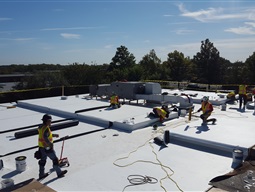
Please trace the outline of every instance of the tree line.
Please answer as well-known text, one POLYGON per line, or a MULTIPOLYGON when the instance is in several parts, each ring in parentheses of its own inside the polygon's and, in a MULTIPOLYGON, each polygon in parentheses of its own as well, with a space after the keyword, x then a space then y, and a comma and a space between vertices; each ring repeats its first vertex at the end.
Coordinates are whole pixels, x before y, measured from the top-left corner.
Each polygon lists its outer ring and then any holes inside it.
POLYGON ((77 85, 106 84, 116 81, 120 81, 124 80, 131 81, 156 80, 173 81, 187 81, 195 83, 214 84, 240 84, 238 83, 254 84, 255 80, 255 52, 244 61, 246 62, 237 61, 233 63, 226 59, 221 57, 220 53, 210 40, 208 39, 201 41, 200 51, 195 54, 193 58, 187 57, 181 52, 176 50, 167 54, 167 61, 162 61, 158 58, 154 49, 151 50, 148 54, 144 55, 141 61, 137 62, 134 55, 128 51, 128 48, 122 45, 118 47, 114 56, 109 64, 95 65, 74 63, 69 65, 53 64, 37 64, 0 66, 0 73, 5 74, 22 73, 30 75, 24 77, 15 87, 15 89, 26 89, 48 87, 77 85))

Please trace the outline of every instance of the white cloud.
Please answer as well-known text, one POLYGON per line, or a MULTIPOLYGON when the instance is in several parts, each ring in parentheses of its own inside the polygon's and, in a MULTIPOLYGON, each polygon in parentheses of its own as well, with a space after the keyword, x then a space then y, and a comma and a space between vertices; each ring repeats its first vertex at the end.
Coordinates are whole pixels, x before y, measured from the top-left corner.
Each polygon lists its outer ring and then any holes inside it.
POLYGON ((245 22, 246 25, 249 25, 255 28, 255 22, 245 22))
POLYGON ((78 34, 62 33, 60 34, 63 38, 68 39, 80 39, 80 35, 78 34))
POLYGON ((59 8, 57 9, 53 9, 54 12, 61 12, 65 10, 63 9, 59 8))
POLYGON ((254 35, 255 33, 255 32, 254 28, 244 26, 242 27, 235 28, 231 28, 224 30, 227 32, 231 32, 236 34, 245 35, 254 35))
POLYGON ((113 47, 113 45, 111 44, 109 45, 105 45, 104 48, 109 49, 113 47))
POLYGON ((221 8, 213 8, 203 9, 196 11, 191 12, 191 11, 186 10, 183 4, 179 4, 178 6, 181 13, 181 16, 188 17, 192 18, 201 22, 208 22, 224 20, 229 19, 249 19, 254 18, 253 10, 238 10, 241 12, 227 13, 224 12, 230 11, 229 10, 221 8))
POLYGON ((194 32, 194 30, 193 30, 179 29, 174 32, 179 35, 189 34, 194 32))
POLYGON ((12 20, 12 18, 0 18, 0 21, 3 21, 12 20))
POLYGON ((29 41, 34 39, 36 38, 16 38, 12 40, 19 41, 29 41))
POLYGON ((73 30, 88 29, 93 29, 96 27, 72 27, 68 28, 50 28, 40 29, 43 31, 51 31, 66 30, 73 30))

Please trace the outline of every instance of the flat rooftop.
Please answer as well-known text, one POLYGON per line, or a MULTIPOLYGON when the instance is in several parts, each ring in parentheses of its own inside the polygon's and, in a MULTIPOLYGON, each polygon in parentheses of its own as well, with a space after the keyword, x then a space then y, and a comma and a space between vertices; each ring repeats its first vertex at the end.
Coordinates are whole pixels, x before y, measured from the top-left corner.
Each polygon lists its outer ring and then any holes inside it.
MULTIPOLYGON (((255 134, 254 129, 254 110, 239 111, 237 102, 227 105, 226 110, 222 110, 221 105, 214 105, 214 110, 211 117, 218 119, 215 125, 201 126, 200 113, 194 113, 190 120, 188 115, 180 116, 175 112, 171 112, 171 117, 160 124, 157 119, 152 119, 147 117, 155 105, 148 105, 142 101, 127 102, 118 109, 109 108, 109 101, 96 98, 91 98, 84 94, 65 97, 53 97, 20 101, 16 103, 1 104, 0 109, 0 158, 3 162, 3 166, 0 171, 1 180, 12 179, 15 184, 34 178, 38 178, 39 171, 38 162, 34 157, 34 153, 37 149, 38 134, 16 139, 15 134, 25 131, 35 129, 42 123, 41 118, 46 113, 52 114, 53 120, 52 125, 59 125, 64 127, 54 131, 52 133, 58 133, 60 137, 69 136, 64 143, 63 157, 67 157, 71 166, 61 168, 69 171, 65 177, 57 179, 55 171, 40 183, 56 191, 191 191, 206 191, 212 188, 208 181, 217 176, 225 174, 233 170, 233 149, 242 149, 245 158, 248 153, 248 149, 254 145, 255 134), (128 178, 146 176, 152 177, 155 182, 138 185, 134 185, 129 182, 128 178), (26 170, 21 172, 16 170, 16 158, 20 156, 26 156, 26 170), (163 138, 166 131, 170 131, 170 142, 166 146, 155 143, 154 138, 163 138), (78 124, 72 124, 72 120, 78 122, 78 124), (70 126, 65 127, 68 122, 70 126), (156 123, 157 128, 153 127, 156 123)), ((60 156, 63 141, 57 137, 53 145, 58 157, 60 156)), ((188 94, 197 94, 196 98, 201 98, 209 93, 197 92, 188 94)), ((48 158, 45 170, 51 170, 52 163, 48 158)), ((200 108, 200 104, 194 102, 194 111, 200 108)), ((218 93, 210 93, 211 98, 216 97, 218 93)))

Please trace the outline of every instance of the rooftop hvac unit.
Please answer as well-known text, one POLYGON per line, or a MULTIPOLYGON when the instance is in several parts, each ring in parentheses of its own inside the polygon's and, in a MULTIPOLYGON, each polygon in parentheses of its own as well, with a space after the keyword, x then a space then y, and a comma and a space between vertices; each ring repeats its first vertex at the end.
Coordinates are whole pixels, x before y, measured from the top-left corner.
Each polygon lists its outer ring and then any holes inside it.
POLYGON ((96 96, 97 94, 97 85, 90 85, 89 88, 89 92, 91 96, 96 96))
POLYGON ((161 91, 162 93, 161 87, 159 83, 147 82, 149 83, 145 83, 145 94, 161 94, 161 91))
POLYGON ((144 94, 145 92, 145 87, 144 83, 138 82, 114 82, 110 84, 113 92, 117 94, 120 98, 131 99, 131 100, 136 98, 135 95, 138 94, 144 94))
POLYGON ((111 90, 110 84, 101 84, 99 85, 90 85, 89 89, 90 93, 90 95, 94 95, 101 96, 110 95, 112 91, 111 90))

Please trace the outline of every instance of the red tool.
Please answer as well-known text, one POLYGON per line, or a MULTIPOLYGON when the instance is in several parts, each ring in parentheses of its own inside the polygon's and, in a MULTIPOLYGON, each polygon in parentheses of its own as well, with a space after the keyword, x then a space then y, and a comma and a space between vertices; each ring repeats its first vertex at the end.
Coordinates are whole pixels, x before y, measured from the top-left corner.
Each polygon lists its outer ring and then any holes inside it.
POLYGON ((62 138, 63 140, 62 144, 61 153, 59 161, 59 166, 62 167, 66 166, 66 167, 70 166, 69 162, 67 158, 67 157, 62 158, 64 146, 64 142, 67 137, 68 139, 68 136, 66 136, 62 138))

